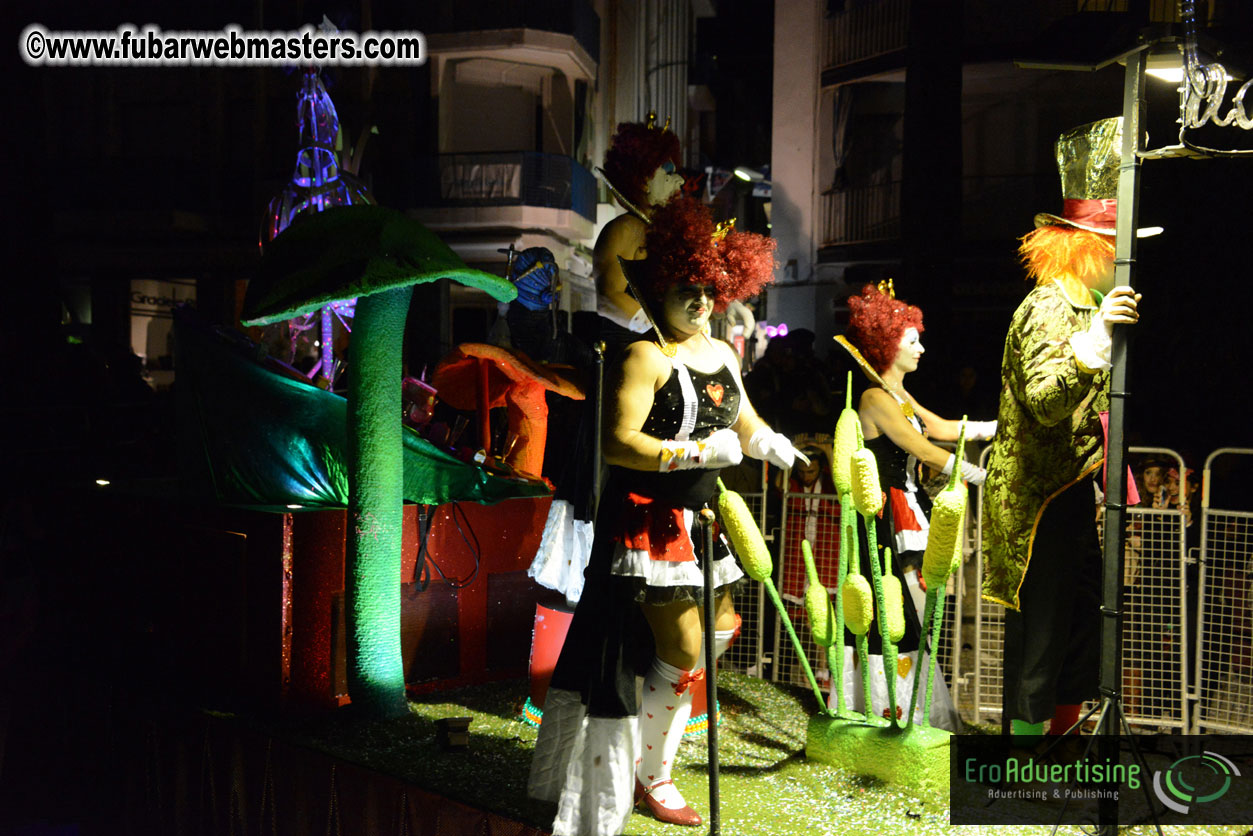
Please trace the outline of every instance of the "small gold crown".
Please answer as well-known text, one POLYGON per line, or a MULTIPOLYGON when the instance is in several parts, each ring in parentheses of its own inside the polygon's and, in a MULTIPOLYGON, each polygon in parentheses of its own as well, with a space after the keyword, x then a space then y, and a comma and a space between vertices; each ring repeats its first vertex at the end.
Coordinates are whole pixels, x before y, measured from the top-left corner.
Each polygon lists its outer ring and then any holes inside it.
MULTIPOLYGON (((657 113, 650 110, 646 117, 646 128, 653 130, 657 130, 657 113)), ((667 117, 665 124, 660 130, 665 131, 670 131, 671 118, 667 117)))
POLYGON ((877 289, 882 293, 889 296, 889 298, 895 299, 894 285, 892 277, 877 283, 877 289))
POLYGON ((716 224, 715 229, 711 236, 712 241, 717 245, 724 241, 728 234, 733 231, 736 220, 737 219, 733 218, 725 222, 720 222, 716 224))

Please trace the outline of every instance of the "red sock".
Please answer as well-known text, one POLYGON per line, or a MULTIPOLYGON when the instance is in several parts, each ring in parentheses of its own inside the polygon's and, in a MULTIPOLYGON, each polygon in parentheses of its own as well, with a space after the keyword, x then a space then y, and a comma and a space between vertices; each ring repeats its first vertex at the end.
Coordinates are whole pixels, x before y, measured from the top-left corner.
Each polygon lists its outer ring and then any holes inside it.
POLYGON ((1072 705, 1057 705, 1049 729, 1049 735, 1061 735, 1078 722, 1080 712, 1082 705, 1076 704, 1072 705))

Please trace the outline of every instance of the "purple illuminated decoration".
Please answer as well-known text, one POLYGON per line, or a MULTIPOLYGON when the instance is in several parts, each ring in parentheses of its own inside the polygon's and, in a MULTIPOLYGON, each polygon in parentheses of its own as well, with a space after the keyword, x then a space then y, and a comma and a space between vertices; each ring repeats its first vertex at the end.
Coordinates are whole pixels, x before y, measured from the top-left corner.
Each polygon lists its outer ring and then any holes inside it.
MULTIPOLYGON (((338 151, 340 127, 336 109, 316 67, 304 69, 297 105, 300 144, 292 178, 269 204, 261 240, 262 249, 303 213, 320 212, 329 207, 376 203, 367 187, 341 166, 338 151)), ((337 318, 344 329, 351 332, 350 321, 354 314, 355 298, 335 302, 314 313, 295 318, 288 323, 293 356, 299 335, 315 327, 319 328, 319 361, 307 372, 310 378, 319 378, 319 383, 329 390, 333 386, 336 370, 334 351, 334 322, 337 318)))

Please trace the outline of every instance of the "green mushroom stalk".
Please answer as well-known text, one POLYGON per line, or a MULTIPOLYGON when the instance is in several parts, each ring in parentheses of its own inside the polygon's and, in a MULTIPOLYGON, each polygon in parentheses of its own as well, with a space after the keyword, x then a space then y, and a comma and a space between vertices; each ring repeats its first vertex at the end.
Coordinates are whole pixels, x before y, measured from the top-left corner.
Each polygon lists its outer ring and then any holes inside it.
POLYGON ((395 384, 402 376, 401 347, 412 287, 404 287, 367 296, 358 302, 351 350, 348 357, 349 526, 345 568, 345 587, 350 693, 358 711, 394 717, 407 712, 400 638, 400 578, 402 554, 403 478, 401 409, 401 387, 395 384))
POLYGON ((358 298, 347 371, 349 376, 347 458, 349 527, 346 546, 345 583, 349 695, 355 712, 371 719, 398 716, 408 713, 400 638, 403 490, 403 432, 401 422, 401 354, 412 285, 446 278, 484 291, 500 302, 516 298, 516 288, 503 278, 470 268, 432 232, 399 212, 374 205, 335 207, 297 220, 266 246, 257 276, 250 282, 240 321, 247 325, 264 325, 314 311, 336 300, 358 298))

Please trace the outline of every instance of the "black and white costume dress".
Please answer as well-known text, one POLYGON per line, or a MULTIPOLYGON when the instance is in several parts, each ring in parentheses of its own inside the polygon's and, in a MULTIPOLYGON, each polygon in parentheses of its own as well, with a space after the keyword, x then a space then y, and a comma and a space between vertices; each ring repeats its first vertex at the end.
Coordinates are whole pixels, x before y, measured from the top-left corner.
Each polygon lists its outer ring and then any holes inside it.
MULTIPOLYGON (((662 604, 679 600, 703 601, 703 575, 693 530, 696 514, 716 497, 718 470, 696 469, 662 473, 613 467, 598 509, 595 540, 583 591, 548 692, 528 785, 531 796, 559 803, 552 831, 555 836, 620 833, 632 809, 639 736, 636 678, 647 670, 655 654, 652 636, 637 603, 662 604)), ((658 391, 642 429, 647 435, 666 440, 700 440, 737 422, 742 396, 737 373, 725 366, 708 375, 674 360, 669 378, 658 391)), ((744 574, 722 537, 715 538, 714 584, 719 589, 740 580, 744 574)))

